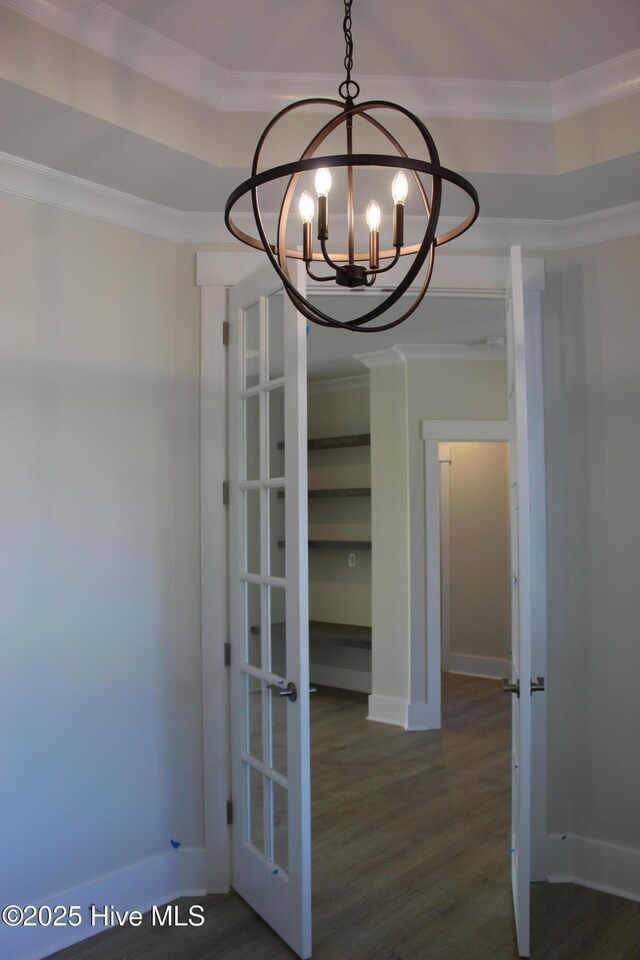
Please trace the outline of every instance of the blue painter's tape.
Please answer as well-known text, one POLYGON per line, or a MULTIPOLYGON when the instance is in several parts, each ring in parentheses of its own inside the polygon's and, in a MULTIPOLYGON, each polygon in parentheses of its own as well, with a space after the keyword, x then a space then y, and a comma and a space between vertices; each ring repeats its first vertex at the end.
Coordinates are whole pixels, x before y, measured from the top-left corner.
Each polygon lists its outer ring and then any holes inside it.
POLYGON ((177 849, 181 846, 181 842, 171 839, 170 842, 171 846, 175 849, 177 849))

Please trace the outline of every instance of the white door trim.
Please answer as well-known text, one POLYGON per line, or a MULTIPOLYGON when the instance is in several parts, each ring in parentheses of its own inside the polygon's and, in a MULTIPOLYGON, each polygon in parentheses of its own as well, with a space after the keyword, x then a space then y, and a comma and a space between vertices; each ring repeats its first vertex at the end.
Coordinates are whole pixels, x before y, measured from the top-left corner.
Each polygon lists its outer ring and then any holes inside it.
MULTIPOLYGON (((529 413, 529 448, 535 455, 530 458, 529 484, 531 511, 536 520, 531 529, 531 580, 535 593, 532 609, 532 674, 545 676, 548 690, 546 595, 546 527, 541 315, 539 291, 525 288, 524 297, 527 358, 529 363, 527 386, 529 413)), ((439 442, 461 440, 509 440, 509 421, 424 421, 420 425, 425 445, 425 512, 427 536, 426 558, 428 707, 430 719, 441 723, 440 673, 441 663, 440 554, 440 483, 439 442)), ((547 696, 539 696, 532 699, 532 782, 537 800, 532 805, 531 834, 531 881, 547 880, 552 847, 547 840, 547 696)), ((516 363, 522 363, 525 357, 517 356, 516 363)))
POLYGON ((227 311, 227 291, 223 285, 203 285, 201 289, 200 369, 201 373, 200 437, 201 529, 201 620, 202 644, 203 748, 205 844, 207 871, 207 889, 209 893, 227 893, 231 885, 231 840, 227 817, 227 804, 231 796, 229 735, 229 686, 228 669, 225 665, 225 644, 228 638, 227 613, 227 518, 223 498, 223 484, 226 479, 226 459, 227 361, 223 338, 223 327, 227 311))
POLYGON ((421 425, 421 435, 424 442, 425 470, 426 571, 427 614, 426 619, 427 669, 427 700, 432 729, 441 728, 441 655, 442 634, 441 613, 441 504, 439 446, 442 441, 509 441, 509 420, 483 421, 461 421, 422 420, 421 425))
MULTIPOLYGON (((549 687, 547 656, 547 592, 546 499, 545 469, 541 299, 539 291, 528 289, 525 284, 524 302, 525 349, 527 356, 527 381, 529 474, 530 535, 531 631, 531 672, 533 677, 545 676, 547 691, 549 687)), ((547 805, 547 695, 539 694, 531 699, 532 738, 531 743, 531 780, 536 798, 531 807, 531 881, 546 880, 548 876, 547 805)), ((516 356, 516 364, 523 363, 523 357, 516 356)))
POLYGON ((441 641, 442 671, 480 677, 499 679, 508 675, 510 671, 510 660, 503 658, 456 653, 451 651, 450 624, 450 485, 451 447, 443 457, 447 445, 440 443, 439 448, 440 480, 441 560, 441 641))

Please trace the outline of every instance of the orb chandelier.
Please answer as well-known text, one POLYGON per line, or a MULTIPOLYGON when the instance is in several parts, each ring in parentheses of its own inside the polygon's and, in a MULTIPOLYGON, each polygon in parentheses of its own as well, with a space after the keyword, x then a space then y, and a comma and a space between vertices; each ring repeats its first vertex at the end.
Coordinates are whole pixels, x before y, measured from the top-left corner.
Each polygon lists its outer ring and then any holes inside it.
POLYGON ((376 100, 355 103, 361 89, 351 76, 353 65, 352 0, 344 0, 345 79, 338 88, 339 99, 308 98, 288 105, 271 120, 260 137, 253 158, 250 177, 230 193, 225 210, 225 225, 237 239, 266 253, 298 311, 318 325, 360 332, 374 332, 389 329, 406 320, 422 301, 431 280, 436 248, 464 233, 477 219, 479 208, 476 190, 464 177, 442 166, 434 140, 423 122, 406 108, 388 101, 376 100), (301 293, 292 282, 289 264, 290 260, 303 260, 309 277, 315 282, 332 283, 352 291, 373 287, 377 280, 401 261, 410 264, 401 279, 391 287, 383 285, 384 299, 358 316, 346 320, 332 317, 301 293), (274 136, 281 121, 295 111, 307 111, 319 108, 330 109, 332 116, 323 124, 296 161, 261 169, 259 164, 268 141, 274 136), (382 229, 383 209, 374 198, 363 208, 364 218, 356 217, 354 198, 356 173, 363 176, 371 167, 388 172, 392 210, 391 229, 382 229), (445 233, 436 234, 442 199, 443 180, 465 191, 472 205, 467 217, 445 233), (346 211, 346 241, 336 247, 330 243, 329 197, 333 182, 332 174, 342 176, 346 211), (284 186, 274 239, 269 240, 260 206, 260 190, 281 180, 284 186), (425 150, 425 159, 410 157, 397 138, 378 118, 381 113, 409 123, 414 136, 416 131, 425 150), (405 239, 405 202, 411 190, 417 191, 421 213, 421 240, 405 239), (250 196, 257 237, 242 231, 233 220, 233 212, 239 199, 250 196), (356 129, 385 138, 387 153, 354 152, 356 129), (318 151, 329 137, 334 143, 339 129, 344 128, 346 152, 318 155, 318 151), (405 302, 391 310, 412 287, 424 266, 422 284, 407 308, 405 302), (366 222, 369 243, 357 243, 356 232, 362 233, 366 222), (312 178, 316 200, 309 189, 301 189, 300 181, 312 178), (290 216, 296 200, 300 219, 296 224, 290 216), (318 264, 330 272, 317 273, 318 264), (314 232, 320 249, 314 249, 314 232))

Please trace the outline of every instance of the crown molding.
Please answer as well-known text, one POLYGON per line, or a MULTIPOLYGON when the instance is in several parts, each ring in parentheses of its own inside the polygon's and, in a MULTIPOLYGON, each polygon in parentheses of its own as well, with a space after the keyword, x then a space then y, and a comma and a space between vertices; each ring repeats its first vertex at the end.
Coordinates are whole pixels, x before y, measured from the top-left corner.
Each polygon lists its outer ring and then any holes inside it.
POLYGON ((503 344, 482 342, 473 344, 398 344, 394 347, 404 362, 427 360, 469 360, 502 361, 506 360, 506 346, 503 344))
POLYGON ((550 84, 554 119, 563 119, 582 112, 585 110, 635 94, 640 93, 640 48, 629 53, 586 69, 556 81, 550 84))
POLYGON ((10 8, 39 22, 45 26, 143 75, 160 82, 193 99, 219 109, 224 109, 224 93, 229 81, 229 72, 185 47, 142 25, 99 0, 0 0, 0 5, 10 8))
POLYGON ((57 208, 137 231, 161 239, 177 242, 215 242, 223 239, 228 243, 230 238, 224 227, 223 214, 183 212, 10 155, 0 152, 0 191, 47 204, 57 208))
MULTIPOLYGON (((263 112, 274 113, 290 102, 312 96, 334 96, 343 75, 260 73, 227 70, 97 0, 0 0, 0 4, 17 11, 131 69, 162 83, 195 100, 219 110, 263 112)), ((553 121, 640 91, 640 49, 553 82, 484 81, 435 78, 359 76, 358 80, 367 97, 398 101, 421 116, 532 121, 553 121)))
MULTIPOLYGON (((560 240, 558 249, 566 249, 584 246, 595 243, 604 242, 640 234, 640 201, 621 206, 587 214, 566 220, 561 222, 560 240)), ((539 249, 543 247, 541 243, 539 249)))
POLYGON ((390 348, 354 355, 352 357, 369 369, 401 364, 405 364, 411 361, 438 360, 465 360, 506 361, 506 346, 490 343, 480 344, 396 344, 390 348))
MULTIPOLYGON (((8 154, 0 153, 0 191, 28 199, 166 240, 196 244, 223 243, 228 244, 232 241, 226 229, 222 212, 184 212, 139 198, 8 154)), ((640 234, 640 202, 561 221, 480 218, 471 229, 456 241, 456 251, 505 250, 517 243, 527 251, 548 250, 561 250, 640 234)), ((251 230, 252 215, 242 215, 236 219, 241 228, 251 230)), ((275 230, 277 217, 273 214, 264 216, 267 231, 275 230)), ((444 217, 438 222, 443 230, 449 230, 458 220, 444 217)), ((420 218, 407 217, 407 229, 420 227, 420 218)))
POLYGON ((397 347, 396 345, 392 347, 360 354, 353 354, 352 358, 363 364, 368 369, 374 369, 387 366, 403 364, 405 362, 397 347))

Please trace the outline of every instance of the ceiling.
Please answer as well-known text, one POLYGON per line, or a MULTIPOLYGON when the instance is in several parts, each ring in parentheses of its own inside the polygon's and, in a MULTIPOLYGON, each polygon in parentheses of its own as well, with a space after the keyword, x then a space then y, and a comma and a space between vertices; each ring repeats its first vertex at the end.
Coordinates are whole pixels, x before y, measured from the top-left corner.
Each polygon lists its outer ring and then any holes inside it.
MULTIPOLYGON (((355 49, 355 74, 550 82, 626 53, 638 46, 640 38, 640 4, 633 0, 468 0, 355 0, 352 12, 355 49)), ((344 51, 342 32, 343 3, 338 0, 225 0, 109 0, 109 6, 224 68, 237 71, 312 73, 340 73, 344 51)))
MULTIPOLYGON (((220 167, 60 103, 0 78, 1 151, 181 211, 221 211, 231 190, 249 175, 247 167, 220 167)), ((487 173, 461 168, 460 172, 471 178, 480 196, 482 217, 561 220, 598 210, 615 207, 640 198, 639 158, 635 153, 560 175, 537 175, 487 173)), ((466 214, 468 200, 459 190, 444 186, 443 215, 458 217, 466 214)), ((363 173, 358 182, 363 205, 381 189, 377 172, 363 173)), ((276 210, 281 194, 277 189, 261 193, 265 210, 276 210)), ((407 200, 407 215, 419 214, 416 192, 407 200)), ((336 210, 340 207, 335 188, 332 199, 336 210)), ((384 211, 387 197, 380 195, 380 201, 384 211)), ((302 185, 313 189, 310 181, 302 185)))
MULTIPOLYGON (((343 72, 342 0, 17 0, 0 0, 0 150, 17 169, 16 194, 34 196, 14 161, 41 165, 52 180, 45 189, 47 200, 66 207, 72 188, 97 193, 99 210, 121 202, 135 208, 134 224, 145 201, 167 208, 200 236, 198 223, 222 223, 222 212, 230 190, 247 177, 255 145, 270 116, 299 96, 330 96, 343 72), (105 186, 120 194, 100 195, 105 186)), ((472 180, 480 196, 481 220, 472 230, 522 230, 524 224, 569 223, 601 211, 624 210, 640 201, 640 0, 383 0, 353 0, 354 78, 370 78, 369 95, 403 103, 424 117, 439 147, 441 162, 472 180)), ((431 296, 402 327, 405 343, 471 343, 504 336, 504 319, 499 302, 431 296)), ((363 368, 351 355, 368 348, 360 340, 314 326, 308 339, 312 378, 362 373, 363 368)), ((269 142, 267 166, 289 161, 318 130, 317 113, 302 111, 287 118, 288 127, 269 142)), ((381 202, 384 229, 390 229, 389 177, 378 183, 379 171, 359 175, 357 201, 362 211, 372 195, 381 202)), ((445 187, 442 214, 449 218, 467 214, 455 191, 445 187)), ((333 239, 340 233, 341 187, 337 171, 331 200, 333 239)), ((415 129, 401 131, 385 120, 410 154, 423 154, 415 129)), ((261 211, 273 220, 282 198, 268 188, 260 195, 261 211)), ((412 195, 407 202, 407 236, 423 224, 412 195)), ((376 350, 397 342, 397 330, 376 335, 376 350)), ((354 301, 338 295, 331 306, 349 313, 354 301)), ((366 138, 373 133, 367 124, 361 151, 376 152, 366 138)), ((215 243, 223 238, 214 225, 215 243)))
MULTIPOLYGON (((326 96, 342 69, 341 0, 234 0, 109 0, 0 0, 0 151, 184 212, 221 212, 232 188, 248 176, 252 151, 269 115, 304 89, 326 96), (83 54, 83 46, 99 52, 102 56, 83 54), (80 43, 55 39, 59 33, 80 43), (268 88, 269 108, 260 93, 268 88), (129 69, 117 72, 118 61, 129 69), (147 77, 161 81, 150 87, 147 77)), ((368 75, 401 104, 409 101, 430 126, 444 164, 471 179, 481 196, 481 217, 550 220, 564 219, 640 201, 640 134, 633 136, 634 105, 616 119, 625 97, 640 89, 640 33, 639 0, 565 0, 561 2, 512 0, 407 0, 394 4, 380 0, 354 0, 355 77, 368 75), (597 65, 590 75, 570 81, 573 93, 586 88, 588 104, 599 104, 603 89, 612 117, 596 128, 569 117, 577 128, 569 135, 576 149, 569 149, 550 112, 542 123, 527 97, 548 94, 551 82, 597 65), (434 76, 441 77, 431 89, 420 85, 434 76), (385 86, 384 75, 397 78, 393 89, 385 86)), ((297 156, 318 122, 312 114, 297 115, 269 141, 268 166, 297 156)), ((443 213, 451 217, 466 212, 466 200, 445 187, 443 213)), ((275 213, 281 198, 267 186, 260 197, 265 211, 275 213)), ((411 154, 422 155, 420 142, 391 127, 411 154)), ((376 196, 378 187, 363 182, 363 192, 376 196)), ((367 141, 358 144, 365 153, 379 149, 367 141)))

